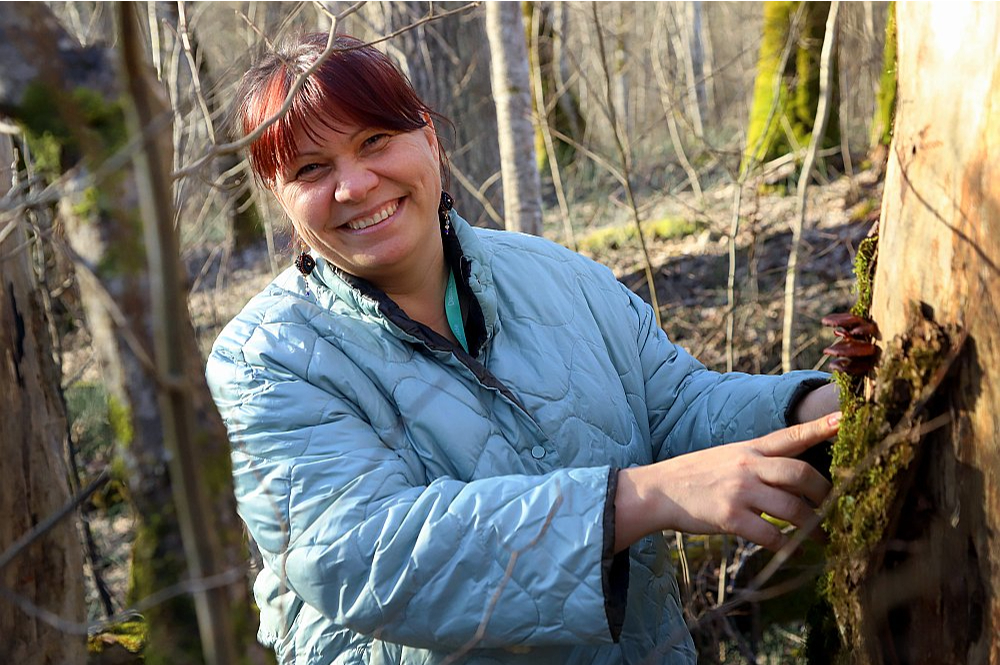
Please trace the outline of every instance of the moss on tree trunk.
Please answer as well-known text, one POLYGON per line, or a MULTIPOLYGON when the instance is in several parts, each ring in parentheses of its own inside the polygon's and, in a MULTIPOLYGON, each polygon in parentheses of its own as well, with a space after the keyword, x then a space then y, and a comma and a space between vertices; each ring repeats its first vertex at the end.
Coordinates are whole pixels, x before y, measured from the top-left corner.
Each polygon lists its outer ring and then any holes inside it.
MULTIPOLYGON (((764 2, 764 24, 743 166, 759 164, 802 149, 809 144, 819 101, 820 83, 820 58, 830 2, 764 2)), ((821 148, 839 144, 839 124, 838 120, 839 92, 834 82, 830 117, 821 148)), ((832 79, 835 83, 839 78, 834 72, 832 79)))

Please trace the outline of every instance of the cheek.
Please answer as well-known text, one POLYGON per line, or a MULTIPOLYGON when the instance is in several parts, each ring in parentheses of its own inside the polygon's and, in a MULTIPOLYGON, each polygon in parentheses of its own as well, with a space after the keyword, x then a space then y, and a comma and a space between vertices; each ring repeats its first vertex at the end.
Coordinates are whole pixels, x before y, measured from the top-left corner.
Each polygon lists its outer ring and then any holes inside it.
POLYGON ((283 202, 283 208, 297 230, 301 226, 310 227, 315 225, 320 217, 321 205, 321 196, 315 191, 308 191, 304 192, 297 192, 294 196, 286 197, 283 202))

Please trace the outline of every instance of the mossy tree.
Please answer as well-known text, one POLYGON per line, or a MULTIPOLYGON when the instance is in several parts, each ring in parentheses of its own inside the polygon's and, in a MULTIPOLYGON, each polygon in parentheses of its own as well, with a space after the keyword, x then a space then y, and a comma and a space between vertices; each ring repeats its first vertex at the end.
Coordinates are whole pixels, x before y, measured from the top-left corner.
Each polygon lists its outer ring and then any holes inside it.
POLYGON ((871 144, 872 162, 881 170, 884 166, 888 157, 888 149, 892 138, 893 122, 896 106, 897 75, 896 77, 897 56, 896 3, 890 2, 886 22, 885 39, 881 72, 876 100, 876 107, 871 129, 871 144))
MULTIPOLYGON (((522 3, 529 47, 530 69, 540 80, 545 108, 540 108, 537 94, 533 96, 533 103, 540 120, 544 118, 554 132, 553 140, 555 156, 560 166, 564 168, 572 163, 576 156, 576 145, 559 137, 564 136, 575 142, 582 142, 586 129, 586 120, 583 116, 574 86, 567 85, 565 54, 566 27, 565 8, 556 3, 531 1, 522 3)), ((547 162, 551 157, 539 130, 535 140, 540 172, 549 169, 547 162)))
POLYGON ((30 140, 48 147, 53 166, 62 172, 57 188, 59 209, 71 246, 64 248, 75 260, 87 322, 106 379, 112 425, 138 522, 132 565, 132 600, 139 601, 176 584, 177 592, 143 612, 150 623, 146 663, 245 662, 258 649, 246 636, 252 634, 252 610, 243 575, 246 559, 232 492, 227 442, 224 429, 208 394, 180 280, 179 258, 170 202, 170 112, 145 69, 134 3, 116 4, 121 53, 101 47, 80 47, 44 3, 16 3, 0 14, 0 55, 6 64, 0 75, 0 111, 19 123, 30 140), (193 578, 214 578, 206 590, 193 578))
MULTIPOLYGON (((819 65, 827 17, 830 10, 830 2, 773 1, 763 3, 764 23, 744 158, 744 167, 760 164, 804 149, 809 144, 819 101, 820 81, 819 65)), ((834 83, 830 117, 821 147, 839 144, 838 116, 839 92, 834 83)), ((839 78, 835 72, 832 79, 835 83, 839 78)))
POLYGON ((1000 446, 1000 217, 1000 8, 992 4, 898 4, 898 108, 889 156, 874 278, 864 292, 881 333, 882 359, 874 377, 863 384, 845 383, 845 417, 834 453, 837 502, 829 523, 831 564, 827 592, 844 642, 839 663, 999 663, 1000 655, 1000 446))

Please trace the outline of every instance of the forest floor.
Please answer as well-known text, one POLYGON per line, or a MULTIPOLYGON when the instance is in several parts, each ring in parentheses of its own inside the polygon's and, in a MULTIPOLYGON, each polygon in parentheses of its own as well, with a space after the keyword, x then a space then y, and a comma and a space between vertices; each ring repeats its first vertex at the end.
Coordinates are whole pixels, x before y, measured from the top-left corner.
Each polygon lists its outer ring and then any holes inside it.
MULTIPOLYGON (((688 194, 662 197, 643 203, 646 219, 679 219, 689 221, 681 238, 649 232, 647 240, 664 327, 673 341, 684 346, 712 369, 725 370, 727 293, 730 267, 728 236, 730 231, 735 190, 730 186, 708 191, 700 201, 688 194)), ((849 309, 854 301, 853 261, 858 244, 869 232, 878 216, 881 198, 881 181, 874 173, 864 171, 853 178, 841 177, 825 185, 811 186, 802 250, 797 309, 800 323, 796 340, 799 368, 822 367, 822 348, 833 341, 832 333, 818 323, 825 314, 849 309)), ((742 197, 740 228, 737 239, 734 369, 758 373, 780 372, 780 349, 785 271, 797 202, 794 196, 747 186, 742 197)), ((187 263, 196 287, 188 300, 202 350, 206 353, 223 325, 273 278, 266 248, 256 247, 230 257, 224 267, 208 251, 188 258, 187 263)), ((644 264, 637 239, 622 232, 630 225, 625 220, 609 227, 576 230, 582 253, 611 267, 620 280, 648 301, 644 264)), ((124 603, 133 518, 126 510, 104 506, 90 511, 89 518, 100 554, 107 560, 102 574, 118 604, 124 603)), ((64 371, 68 384, 99 385, 100 379, 85 332, 64 342, 64 371)), ((109 462, 111 451, 85 458, 85 476, 95 475, 109 462)), ((93 619, 100 614, 92 581, 88 582, 88 598, 93 619)), ((555 218, 546 220, 554 238, 560 225, 555 218)), ((606 217, 582 208, 581 218, 606 217)), ((77 406, 77 417, 87 409, 77 406)), ((91 427, 77 422, 75 428, 91 427)))

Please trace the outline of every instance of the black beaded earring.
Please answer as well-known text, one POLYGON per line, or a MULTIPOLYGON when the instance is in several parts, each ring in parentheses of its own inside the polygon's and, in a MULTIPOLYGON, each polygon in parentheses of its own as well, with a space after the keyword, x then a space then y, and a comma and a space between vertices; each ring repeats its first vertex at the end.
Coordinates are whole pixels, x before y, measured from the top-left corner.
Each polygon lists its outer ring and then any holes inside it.
POLYGON ((451 229, 450 212, 453 207, 454 201, 450 194, 442 190, 440 203, 438 211, 439 216, 439 220, 443 228, 444 235, 447 235, 451 229))
POLYGON ((305 276, 307 276, 312 272, 315 267, 316 263, 313 257, 308 252, 308 248, 304 248, 295 259, 294 264, 297 269, 305 276))

